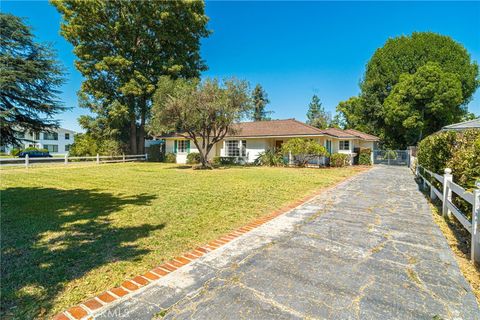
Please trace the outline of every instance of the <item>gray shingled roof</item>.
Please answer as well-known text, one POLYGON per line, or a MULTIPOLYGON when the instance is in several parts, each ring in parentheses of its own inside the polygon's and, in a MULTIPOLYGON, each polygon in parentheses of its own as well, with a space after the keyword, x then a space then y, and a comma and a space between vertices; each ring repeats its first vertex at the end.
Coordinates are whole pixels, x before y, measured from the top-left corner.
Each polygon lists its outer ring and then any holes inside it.
POLYGON ((480 118, 478 118, 476 119, 467 121, 454 124, 446 126, 443 127, 442 130, 463 130, 475 128, 480 128, 480 118))

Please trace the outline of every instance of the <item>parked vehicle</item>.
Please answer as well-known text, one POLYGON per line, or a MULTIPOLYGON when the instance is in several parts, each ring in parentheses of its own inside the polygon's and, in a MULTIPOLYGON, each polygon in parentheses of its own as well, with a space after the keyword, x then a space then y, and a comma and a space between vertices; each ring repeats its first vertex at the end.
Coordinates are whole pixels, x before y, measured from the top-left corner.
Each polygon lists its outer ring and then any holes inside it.
POLYGON ((50 152, 47 152, 31 150, 32 151, 24 151, 19 153, 18 156, 18 157, 23 158, 25 158, 28 153, 29 158, 36 158, 47 157, 51 157, 53 156, 48 153, 50 152))

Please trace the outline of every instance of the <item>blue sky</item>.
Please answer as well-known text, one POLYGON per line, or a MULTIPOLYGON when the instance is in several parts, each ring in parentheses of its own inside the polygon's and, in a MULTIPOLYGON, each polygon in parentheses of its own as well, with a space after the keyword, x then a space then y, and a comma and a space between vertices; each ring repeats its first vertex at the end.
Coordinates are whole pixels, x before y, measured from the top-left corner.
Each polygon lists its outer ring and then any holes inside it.
MULTIPOLYGON (((308 2, 207 2, 206 11, 210 19, 209 27, 214 33, 202 42, 202 56, 206 61, 209 68, 203 75, 222 78, 232 76, 250 81, 252 87, 259 82, 268 93, 271 102, 267 109, 274 111, 273 118, 295 118, 304 121, 308 105, 313 93, 319 96, 325 108, 333 113, 337 103, 359 93, 358 84, 363 74, 367 62, 376 49, 382 46, 388 38, 411 33, 415 31, 432 31, 450 36, 465 46, 474 60, 480 61, 480 2, 308 2)), ((68 73, 67 81, 63 88, 61 98, 71 110, 58 116, 64 127, 80 131, 77 121, 79 115, 89 113, 86 109, 79 108, 76 94, 83 79, 73 65, 75 57, 72 52, 72 46, 59 35, 60 16, 47 1, 30 2, 24 1, 1 1, 1 11, 24 17, 33 28, 38 40, 52 43, 68 73)), ((468 110, 480 115, 480 90, 477 90, 468 110)))

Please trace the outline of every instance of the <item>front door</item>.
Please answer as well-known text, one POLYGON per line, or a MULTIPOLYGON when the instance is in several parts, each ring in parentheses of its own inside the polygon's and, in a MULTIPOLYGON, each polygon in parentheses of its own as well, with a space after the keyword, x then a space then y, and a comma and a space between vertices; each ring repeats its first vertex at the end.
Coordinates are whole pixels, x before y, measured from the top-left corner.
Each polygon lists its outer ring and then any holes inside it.
POLYGON ((276 140, 275 143, 275 149, 278 150, 280 149, 283 143, 283 140, 276 140))

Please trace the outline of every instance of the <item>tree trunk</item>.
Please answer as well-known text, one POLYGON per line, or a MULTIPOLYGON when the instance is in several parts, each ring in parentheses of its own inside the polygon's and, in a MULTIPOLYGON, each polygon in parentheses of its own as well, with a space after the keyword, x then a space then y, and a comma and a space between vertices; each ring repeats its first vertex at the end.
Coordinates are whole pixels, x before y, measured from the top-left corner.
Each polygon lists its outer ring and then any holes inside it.
POLYGON ((137 147, 139 155, 140 154, 144 154, 145 152, 145 111, 143 108, 141 115, 141 120, 138 137, 138 147, 137 147))
POLYGON ((137 128, 134 114, 131 118, 130 123, 130 154, 137 154, 137 128))

